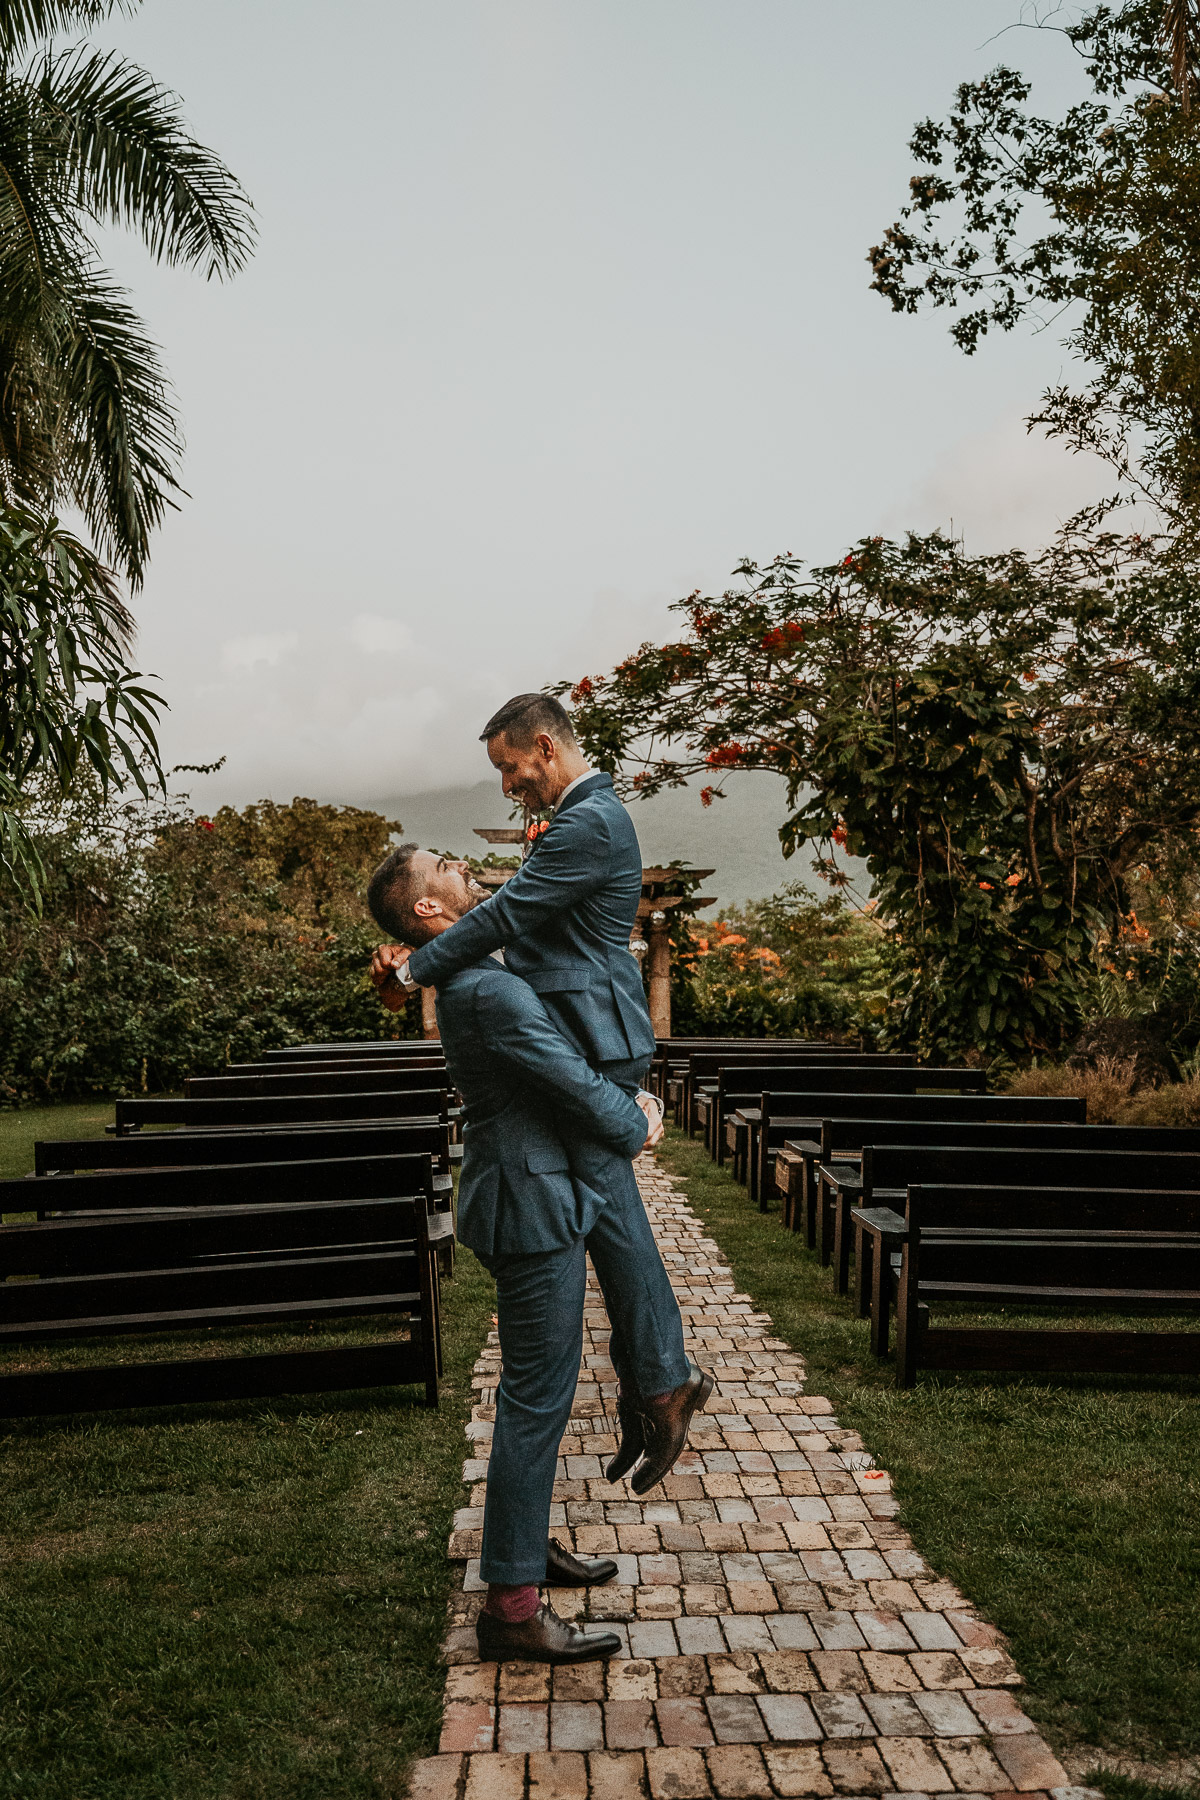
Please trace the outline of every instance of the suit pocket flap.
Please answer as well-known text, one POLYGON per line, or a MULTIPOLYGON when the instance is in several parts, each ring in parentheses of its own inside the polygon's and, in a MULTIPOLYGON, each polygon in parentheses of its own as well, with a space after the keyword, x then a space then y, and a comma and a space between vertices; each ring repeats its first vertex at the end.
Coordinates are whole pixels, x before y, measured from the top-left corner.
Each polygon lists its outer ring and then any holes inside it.
POLYGON ((579 970, 564 970, 542 969, 527 972, 522 977, 536 993, 549 993, 583 991, 591 985, 588 974, 579 970))
POLYGON ((526 1152, 526 1168, 531 1173, 569 1172, 570 1165, 566 1151, 560 1146, 543 1145, 531 1149, 526 1152))

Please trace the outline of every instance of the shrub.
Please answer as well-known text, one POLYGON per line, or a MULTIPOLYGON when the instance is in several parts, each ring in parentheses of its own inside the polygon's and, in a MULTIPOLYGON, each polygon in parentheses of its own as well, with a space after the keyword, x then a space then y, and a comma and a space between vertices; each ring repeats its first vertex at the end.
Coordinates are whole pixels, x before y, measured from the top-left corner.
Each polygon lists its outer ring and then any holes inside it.
POLYGON ((26 812, 45 867, 44 916, 35 919, 13 888, 0 888, 0 1104, 170 1089, 190 1073, 214 1072, 273 1047, 322 1038, 370 1039, 420 1035, 416 1004, 398 1016, 383 1012, 365 976, 377 935, 362 900, 365 882, 397 825, 378 814, 301 799, 197 816, 183 799, 106 803, 95 787, 85 787, 66 802, 34 797, 26 812))
POLYGON ((870 1010, 878 983, 882 932, 836 897, 819 901, 799 883, 792 883, 775 896, 729 911, 716 921, 688 920, 676 938, 676 975, 672 1001, 673 1029, 681 1035, 855 1035, 871 1030, 870 1010))
POLYGON ((1200 1076, 1193 1075, 1184 1081, 1151 1088, 1135 1088, 1133 1063, 1100 1057, 1092 1068, 1074 1068, 1061 1064, 1039 1066, 1018 1072, 1009 1082, 1008 1091, 1019 1095, 1078 1097, 1086 1099, 1088 1123, 1096 1124, 1175 1126, 1200 1126, 1200 1076))

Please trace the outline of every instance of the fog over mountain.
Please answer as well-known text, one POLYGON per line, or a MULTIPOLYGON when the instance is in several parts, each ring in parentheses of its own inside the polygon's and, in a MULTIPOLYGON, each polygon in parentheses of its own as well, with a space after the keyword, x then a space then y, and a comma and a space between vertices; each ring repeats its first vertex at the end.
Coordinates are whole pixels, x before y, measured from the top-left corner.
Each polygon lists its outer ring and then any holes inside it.
MULTIPOLYGON (((812 852, 802 851, 785 861, 776 834, 786 814, 784 784, 768 773, 733 774, 727 781, 728 798, 703 809, 696 787, 670 791, 653 798, 634 801, 630 806, 646 865, 679 860, 715 870, 702 889, 716 898, 719 908, 774 893, 788 882, 801 881, 822 896, 830 891, 811 871, 812 852)), ((405 837, 416 837, 424 846, 461 855, 484 855, 489 847, 473 833, 476 826, 505 826, 512 822, 497 780, 477 784, 376 800, 373 804, 403 825, 405 837)))

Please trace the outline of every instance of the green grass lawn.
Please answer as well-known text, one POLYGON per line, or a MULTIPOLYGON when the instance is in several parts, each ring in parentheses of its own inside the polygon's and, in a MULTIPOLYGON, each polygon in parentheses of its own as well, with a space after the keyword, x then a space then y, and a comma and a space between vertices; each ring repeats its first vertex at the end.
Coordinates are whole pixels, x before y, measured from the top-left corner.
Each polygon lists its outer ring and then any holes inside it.
POLYGON ((0 1112, 0 1178, 18 1177, 32 1172, 34 1159, 33 1146, 38 1139, 72 1139, 102 1135, 115 1116, 111 1101, 95 1101, 0 1112))
MULTIPOLYGON (((371 1800, 400 1795, 408 1761, 437 1747, 443 1676, 439 1655, 451 1574, 445 1547, 460 1484, 472 1368, 489 1326, 495 1289, 471 1253, 460 1251, 455 1278, 444 1286, 443 1338, 446 1368, 439 1411, 425 1410, 413 1388, 0 1423, 0 1584, 0 1795, 37 1800, 371 1800)), ((79 1107, 3 1116, 0 1138, 9 1171, 24 1172, 34 1137, 96 1130, 107 1109, 79 1107)), ((154 1345, 55 1346, 50 1360, 106 1360, 154 1345)), ((241 1334, 238 1348, 283 1348, 296 1337, 259 1329, 241 1334)), ((170 1340, 172 1354, 218 1349, 216 1334, 170 1340)), ((364 1338, 390 1329, 386 1321, 366 1320, 351 1335, 364 1338)), ((308 1348, 333 1332, 300 1339, 308 1348)))
MULTIPOLYGON (((923 1374, 913 1390, 896 1390, 891 1366, 876 1364, 868 1349, 867 1328, 833 1292, 831 1274, 781 1225, 778 1211, 761 1216, 729 1175, 712 1164, 701 1146, 674 1132, 659 1154, 666 1169, 684 1178, 691 1202, 732 1264, 738 1284, 772 1315, 779 1333, 808 1359, 811 1391, 827 1394, 893 1477, 905 1520, 922 1552, 1006 1632, 1030 1688, 1027 1706, 1061 1748, 1091 1745, 1154 1762, 1200 1753, 1200 1550, 1195 1524, 1200 1500, 1200 1383, 1194 1379, 923 1374)), ((1136 1786, 1108 1780, 1112 1792, 1132 1796, 1136 1786)))

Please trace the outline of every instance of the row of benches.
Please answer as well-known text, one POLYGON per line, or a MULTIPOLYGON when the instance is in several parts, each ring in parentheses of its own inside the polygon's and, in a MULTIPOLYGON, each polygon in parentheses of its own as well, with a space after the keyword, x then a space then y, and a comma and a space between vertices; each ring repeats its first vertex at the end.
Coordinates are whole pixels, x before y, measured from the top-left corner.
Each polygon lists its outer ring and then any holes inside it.
POLYGON ((838 1292, 849 1292, 852 1263, 859 1316, 871 1318, 871 1347, 882 1357, 895 1345, 897 1381, 909 1386, 919 1367, 1055 1370, 1200 1372, 1200 1332, 1081 1326, 1050 1328, 1013 1319, 1050 1308, 1075 1316, 1100 1312, 1182 1314, 1200 1305, 1200 1130, 1087 1126, 1083 1101, 988 1094, 978 1070, 930 1069, 795 1044, 755 1043, 735 1047, 675 1046, 658 1061, 659 1089, 691 1136, 703 1131, 709 1153, 728 1164, 764 1211, 773 1192, 781 1199, 783 1222, 832 1266, 838 1292), (952 1305, 1004 1316, 1003 1324, 931 1322, 931 1309, 952 1305))
POLYGON ((457 1116, 439 1047, 422 1042, 367 1045, 320 1045, 270 1054, 218 1077, 193 1078, 180 1099, 117 1102, 116 1122, 101 1139, 38 1142, 33 1176, 0 1184, 0 1315, 0 1344, 14 1349, 79 1340, 143 1338, 153 1353, 164 1337, 246 1328, 316 1329, 337 1322, 343 1342, 236 1354, 237 1333, 219 1354, 0 1370, 0 1415, 7 1416, 416 1383, 435 1407, 441 1370, 440 1277, 453 1266, 452 1182, 457 1116), (377 1315, 396 1316, 397 1329, 363 1343, 345 1325, 377 1315))

